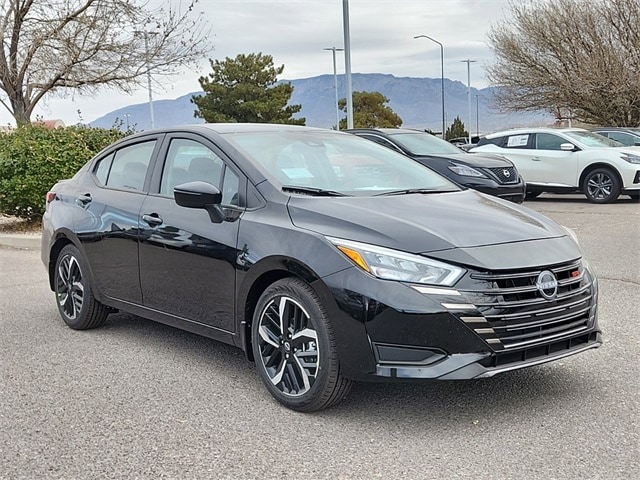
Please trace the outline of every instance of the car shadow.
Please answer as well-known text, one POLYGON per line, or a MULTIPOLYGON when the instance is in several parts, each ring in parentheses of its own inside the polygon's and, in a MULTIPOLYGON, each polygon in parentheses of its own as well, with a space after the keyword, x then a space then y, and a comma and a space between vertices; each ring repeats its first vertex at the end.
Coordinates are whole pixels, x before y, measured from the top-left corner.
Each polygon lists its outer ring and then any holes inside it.
MULTIPOLYGON (((476 425, 499 415, 518 417, 529 414, 533 410, 552 409, 565 402, 573 403, 583 390, 588 372, 577 373, 565 366, 570 359, 550 364, 502 374, 486 379, 462 381, 436 381, 400 383, 355 383, 347 397, 334 408, 313 414, 332 422, 350 422, 356 419, 358 423, 388 424, 397 427, 400 423, 405 429, 422 428, 427 420, 430 426, 441 424, 448 427, 453 424, 476 425)), ((255 396, 254 401, 289 414, 296 415, 273 400, 263 386, 252 363, 246 360, 240 349, 226 344, 130 314, 112 314, 103 327, 94 332, 116 342, 145 343, 147 348, 166 351, 160 353, 182 362, 203 381, 209 381, 207 372, 230 379, 236 385, 240 384, 245 398, 255 396)))

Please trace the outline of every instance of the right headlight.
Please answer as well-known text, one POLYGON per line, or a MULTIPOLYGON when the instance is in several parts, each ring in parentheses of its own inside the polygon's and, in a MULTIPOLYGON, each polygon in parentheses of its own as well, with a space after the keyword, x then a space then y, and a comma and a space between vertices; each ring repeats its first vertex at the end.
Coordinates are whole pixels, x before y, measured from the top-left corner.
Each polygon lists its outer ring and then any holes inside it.
POLYGON ((357 266, 366 272, 380 279, 423 284, 445 286, 452 286, 460 279, 465 272, 462 268, 417 255, 386 248, 338 238, 327 237, 337 248, 357 266))

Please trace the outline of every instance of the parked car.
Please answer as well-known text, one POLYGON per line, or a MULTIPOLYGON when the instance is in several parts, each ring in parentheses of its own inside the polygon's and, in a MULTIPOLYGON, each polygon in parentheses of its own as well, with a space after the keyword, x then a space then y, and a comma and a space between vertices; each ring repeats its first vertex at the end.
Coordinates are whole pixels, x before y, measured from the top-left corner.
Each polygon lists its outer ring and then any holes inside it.
POLYGON ((313 411, 334 405, 346 395, 353 380, 476 379, 563 358, 601 345, 597 315, 598 281, 583 256, 573 233, 532 210, 460 187, 399 153, 347 133, 289 125, 207 124, 142 132, 120 140, 97 155, 72 177, 56 184, 47 195, 43 220, 42 257, 62 320, 71 328, 80 330, 100 327, 111 312, 128 312, 240 347, 254 364, 261 379, 272 397, 293 410, 313 411))
POLYGON ((379 128, 381 129, 352 129, 346 131, 380 144, 406 155, 446 177, 460 185, 493 195, 518 203, 523 203, 525 191, 525 184, 512 162, 501 156, 490 154, 469 155, 451 144, 426 132, 408 129, 379 128))
POLYGON ((499 153, 513 161, 527 185, 527 197, 532 198, 543 192, 565 193, 580 192, 584 193, 588 200, 595 203, 606 203, 613 202, 623 193, 635 199, 640 199, 640 150, 630 147, 625 147, 598 134, 580 128, 529 128, 505 131, 492 134, 482 138, 472 152, 485 153, 499 153))
POLYGON ((597 127, 590 130, 604 136, 610 139, 618 142, 624 146, 640 146, 640 128, 607 127, 597 127))
POLYGON ((468 137, 458 137, 448 140, 448 142, 465 151, 468 151, 476 145, 480 137, 477 135, 472 135, 470 143, 468 137))

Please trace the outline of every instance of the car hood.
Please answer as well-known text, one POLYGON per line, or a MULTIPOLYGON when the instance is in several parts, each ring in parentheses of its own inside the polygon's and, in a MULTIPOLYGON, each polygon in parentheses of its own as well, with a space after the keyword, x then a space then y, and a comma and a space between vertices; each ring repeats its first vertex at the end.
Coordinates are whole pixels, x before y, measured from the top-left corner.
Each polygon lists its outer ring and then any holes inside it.
POLYGON ((581 256, 577 246, 564 229, 551 220, 527 208, 471 190, 459 192, 368 197, 291 197, 288 206, 291 219, 295 226, 328 236, 352 240, 466 264, 495 268, 514 268, 567 261, 581 256), (493 257, 501 258, 497 262, 493 257))
POLYGON ((417 155, 412 158, 419 159, 441 158, 468 165, 473 167, 492 168, 497 168, 512 167, 513 163, 503 156, 489 153, 461 153, 457 154, 451 154, 417 155))

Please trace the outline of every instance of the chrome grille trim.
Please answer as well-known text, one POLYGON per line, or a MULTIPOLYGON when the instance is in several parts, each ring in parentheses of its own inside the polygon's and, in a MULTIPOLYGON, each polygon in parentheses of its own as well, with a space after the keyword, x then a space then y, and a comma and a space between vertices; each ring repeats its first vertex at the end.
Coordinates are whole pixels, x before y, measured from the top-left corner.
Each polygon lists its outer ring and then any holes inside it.
POLYGON ((518 349, 543 346, 550 342, 584 333, 592 326, 595 289, 592 279, 580 260, 558 265, 541 266, 526 270, 483 272, 470 272, 466 278, 468 282, 462 282, 458 287, 468 302, 476 306, 477 310, 486 320, 486 324, 476 321, 469 321, 473 318, 467 313, 464 322, 478 333, 479 329, 485 337, 491 329, 495 333, 484 339, 496 351, 511 351, 518 349), (542 297, 536 284, 539 274, 546 270, 551 271, 556 275, 558 282, 558 294, 554 299, 548 300, 542 297))

